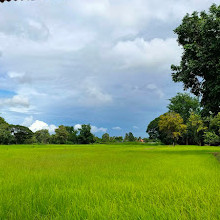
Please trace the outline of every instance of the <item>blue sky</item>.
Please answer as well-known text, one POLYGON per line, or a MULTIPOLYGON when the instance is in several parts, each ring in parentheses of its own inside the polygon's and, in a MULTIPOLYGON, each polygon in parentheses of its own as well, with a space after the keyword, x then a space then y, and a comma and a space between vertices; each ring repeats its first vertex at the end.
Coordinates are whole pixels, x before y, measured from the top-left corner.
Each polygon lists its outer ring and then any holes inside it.
POLYGON ((122 0, 38 0, 28 1, 6 2, 0 5, 0 113, 8 122, 28 126, 34 131, 43 128, 47 128, 52 132, 56 126, 63 124, 78 126, 85 123, 92 125, 92 131, 100 137, 105 131, 113 135, 123 135, 131 130, 136 136, 146 136, 145 131, 148 123, 156 117, 165 112, 168 100, 178 92, 182 92, 182 85, 172 83, 170 65, 179 63, 182 51, 178 45, 173 31, 181 22, 184 15, 188 12, 207 10, 212 3, 220 3, 215 0, 170 0, 132 0, 128 1, 122 0))

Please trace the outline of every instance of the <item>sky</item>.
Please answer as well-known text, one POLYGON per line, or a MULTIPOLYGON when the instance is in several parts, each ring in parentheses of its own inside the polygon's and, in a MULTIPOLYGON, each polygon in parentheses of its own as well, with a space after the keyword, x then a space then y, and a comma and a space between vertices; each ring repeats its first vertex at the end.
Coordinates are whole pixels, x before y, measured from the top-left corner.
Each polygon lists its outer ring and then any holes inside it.
POLYGON ((170 64, 178 64, 181 59, 182 50, 176 40, 177 36, 172 32, 180 23, 185 14, 195 11, 208 10, 212 3, 220 4, 220 0, 131 0, 127 1, 123 0, 36 0, 34 1, 13 1, 0 4, 0 112, 7 122, 26 126, 34 131, 47 128, 52 134, 56 127, 62 124, 79 128, 81 124, 91 124, 93 134, 100 136, 107 131, 111 135, 123 136, 127 132, 131 132, 136 136, 146 137, 146 128, 149 122, 167 111, 166 107, 171 97, 175 96, 177 92, 183 92, 182 83, 173 83, 171 75, 170 64))

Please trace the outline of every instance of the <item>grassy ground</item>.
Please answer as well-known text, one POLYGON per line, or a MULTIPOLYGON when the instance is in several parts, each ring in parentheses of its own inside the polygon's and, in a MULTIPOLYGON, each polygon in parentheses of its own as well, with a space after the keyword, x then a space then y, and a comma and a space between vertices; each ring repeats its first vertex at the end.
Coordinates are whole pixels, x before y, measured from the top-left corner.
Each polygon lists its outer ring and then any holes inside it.
POLYGON ((31 146, 0 146, 0 219, 104 219, 186 219, 220 219, 220 163, 211 152, 220 152, 220 147, 178 146, 174 147, 137 145, 118 145, 62 146, 51 145, 31 146))

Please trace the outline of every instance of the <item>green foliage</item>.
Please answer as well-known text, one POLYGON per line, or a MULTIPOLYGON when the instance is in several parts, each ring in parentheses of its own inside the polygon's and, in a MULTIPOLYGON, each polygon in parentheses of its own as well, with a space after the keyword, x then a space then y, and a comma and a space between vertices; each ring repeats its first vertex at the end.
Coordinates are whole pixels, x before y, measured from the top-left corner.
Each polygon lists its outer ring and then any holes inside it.
POLYGON ((110 141, 113 142, 123 142, 123 137, 121 136, 112 136, 114 137, 110 137, 110 141))
POLYGON ((10 125, 10 127, 9 128, 11 133, 14 137, 15 143, 18 144, 24 144, 27 140, 32 138, 33 134, 33 132, 28 128, 24 126, 18 125, 10 125))
POLYGON ((193 112, 192 112, 188 120, 187 127, 187 131, 189 135, 193 142, 194 143, 201 145, 202 145, 203 139, 204 130, 205 132, 208 128, 204 125, 204 123, 200 115, 196 114, 193 112))
POLYGON ((88 144, 93 143, 95 142, 95 138, 93 134, 91 132, 91 126, 89 125, 84 125, 86 124, 82 125, 80 129, 79 128, 80 133, 78 137, 79 143, 82 144, 88 144))
POLYGON ((201 102, 204 114, 209 114, 210 111, 216 114, 220 111, 220 39, 220 6, 212 5, 210 8, 209 13, 203 12, 199 13, 195 12, 191 15, 187 14, 183 19, 181 25, 173 31, 178 35, 178 42, 183 48, 183 52, 182 59, 179 66, 172 65, 171 68, 173 70, 172 77, 175 82, 183 82, 185 89, 191 89, 191 92, 196 95, 202 97, 201 102))
POLYGON ((210 119, 210 129, 214 131, 216 134, 220 135, 220 111, 215 117, 210 119))
POLYGON ((201 110, 200 108, 200 104, 198 98, 192 97, 189 94, 185 93, 176 93, 178 94, 174 97, 170 99, 169 98, 170 104, 166 107, 168 107, 169 111, 179 113, 182 118, 183 118, 184 122, 185 123, 186 123, 189 117, 191 112, 193 112, 197 114, 200 114, 201 110))
POLYGON ((36 131, 34 135, 36 139, 37 143, 46 144, 48 144, 50 140, 50 135, 48 131, 49 130, 43 129, 42 130, 36 131))
POLYGON ((61 125, 56 129, 55 130, 55 137, 56 143, 60 144, 64 144, 67 143, 69 133, 68 132, 66 129, 66 127, 62 125, 61 125))
POLYGON ((8 124, 5 120, 4 118, 0 117, 0 124, 8 124))
POLYGON ((186 132, 186 126, 183 122, 183 120, 180 114, 173 112, 169 112, 162 115, 160 116, 159 125, 159 130, 166 134, 169 138, 170 137, 173 141, 174 146, 176 142, 179 138, 181 136, 186 132))
POLYGON ((204 135, 204 141, 206 144, 213 145, 218 145, 220 142, 220 137, 213 132, 205 132, 204 135))
POLYGON ((159 127, 158 122, 159 124, 160 117, 155 118, 153 121, 150 122, 148 126, 146 131, 149 135, 149 138, 153 140, 156 140, 160 138, 159 127))
POLYGON ((110 142, 110 137, 108 133, 106 133, 102 135, 102 142, 105 143, 110 142))
POLYGON ((125 143, 126 141, 131 142, 137 141, 136 140, 136 139, 133 134, 132 132, 128 132, 130 133, 126 133, 124 139, 125 143))
POLYGON ((0 144, 9 144, 14 142, 14 136, 11 134, 10 127, 7 123, 0 123, 0 144))
POLYGON ((73 144, 77 144, 78 142, 78 137, 77 136, 78 130, 75 130, 73 126, 65 126, 66 130, 67 130, 68 134, 67 142, 73 144))

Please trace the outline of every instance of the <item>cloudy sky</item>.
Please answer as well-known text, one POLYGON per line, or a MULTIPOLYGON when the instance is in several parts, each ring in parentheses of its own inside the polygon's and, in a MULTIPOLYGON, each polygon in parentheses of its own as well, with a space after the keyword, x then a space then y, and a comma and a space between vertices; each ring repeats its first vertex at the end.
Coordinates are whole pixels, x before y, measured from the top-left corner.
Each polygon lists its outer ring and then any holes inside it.
POLYGON ((112 135, 122 135, 126 132, 132 131, 136 136, 146 136, 145 130, 148 123, 153 119, 166 111, 166 107, 169 98, 182 91, 182 84, 172 83, 170 65, 179 63, 181 55, 181 50, 176 41, 176 36, 173 31, 181 22, 184 15, 188 12, 207 10, 213 2, 218 4, 220 0, 160 0, 36 0, 34 1, 14 1, 0 4, 0 113, 9 123, 20 124, 30 127, 34 131, 40 128, 47 128, 52 132, 56 126, 61 124, 78 126, 84 123, 90 123, 95 134, 99 136, 106 131, 112 135))

